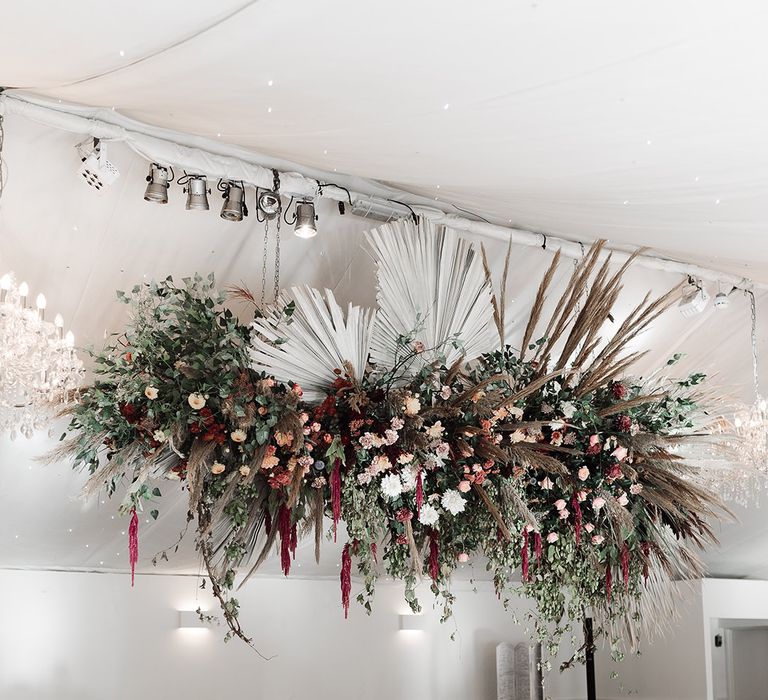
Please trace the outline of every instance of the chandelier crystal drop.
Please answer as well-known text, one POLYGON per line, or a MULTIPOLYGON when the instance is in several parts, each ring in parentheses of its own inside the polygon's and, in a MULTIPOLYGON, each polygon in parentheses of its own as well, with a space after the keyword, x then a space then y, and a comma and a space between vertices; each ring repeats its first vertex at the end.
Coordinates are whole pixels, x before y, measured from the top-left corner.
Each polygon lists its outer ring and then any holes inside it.
POLYGON ((74 349, 74 337, 71 331, 64 334, 64 319, 57 314, 53 323, 45 320, 47 302, 43 293, 37 296, 34 307, 28 305, 29 289, 25 281, 17 285, 12 274, 8 273, 0 277, 0 434, 8 434, 12 440, 20 434, 30 439, 35 430, 46 429, 58 406, 73 400, 79 386, 84 368, 74 349))

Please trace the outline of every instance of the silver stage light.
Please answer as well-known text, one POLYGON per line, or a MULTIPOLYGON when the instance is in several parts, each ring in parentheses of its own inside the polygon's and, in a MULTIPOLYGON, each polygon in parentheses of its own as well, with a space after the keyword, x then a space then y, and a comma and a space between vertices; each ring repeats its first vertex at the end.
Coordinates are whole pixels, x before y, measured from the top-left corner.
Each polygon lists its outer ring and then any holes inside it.
POLYGON ((209 210, 209 205, 207 195, 211 192, 207 187, 207 181, 205 176, 190 176, 187 185, 183 190, 187 195, 186 210, 209 210))
POLYGON ((148 184, 145 191, 144 198, 145 201, 164 204, 168 203, 169 174, 168 169, 155 163, 151 163, 148 174, 146 178, 148 184))
POLYGON ((98 191, 102 191, 113 183, 119 176, 119 171, 116 165, 107 159, 107 146, 95 138, 90 141, 87 139, 76 146, 81 159, 81 163, 78 172, 87 184, 98 191))
POLYGON ((297 237, 304 238, 311 238, 317 235, 317 231, 316 222, 317 218, 313 202, 309 201, 301 201, 296 204, 296 217, 294 233, 297 237))
POLYGON ((281 202, 279 194, 275 191, 271 191, 267 190, 260 193, 258 197, 258 206, 261 211, 268 219, 272 219, 280 213, 281 209, 281 202))
POLYGON ((220 217, 228 221, 242 221, 244 216, 249 215, 245 201, 245 192, 243 187, 239 184, 230 180, 224 187, 223 192, 224 202, 221 210, 220 217))

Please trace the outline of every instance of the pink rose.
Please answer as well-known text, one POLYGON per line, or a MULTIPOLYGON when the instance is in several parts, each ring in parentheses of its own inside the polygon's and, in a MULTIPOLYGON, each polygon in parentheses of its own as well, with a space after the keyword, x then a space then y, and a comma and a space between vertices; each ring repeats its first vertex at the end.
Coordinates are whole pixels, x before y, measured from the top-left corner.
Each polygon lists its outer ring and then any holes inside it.
POLYGON ((604 540, 604 536, 598 534, 592 536, 591 540, 593 544, 597 545, 601 544, 604 540))
POLYGON ((591 533, 594 530, 595 526, 591 523, 585 523, 583 527, 587 533, 591 533))
POLYGON ((552 544, 556 542, 559 538, 558 534, 554 532, 552 532, 548 534, 546 539, 548 543, 552 544))
POLYGON ((563 509, 559 511, 559 516, 561 520, 567 519, 569 515, 569 512, 567 508, 563 508, 563 509))
POLYGON ((539 482, 540 487, 545 490, 550 490, 553 488, 554 484, 550 478, 549 477, 545 477, 542 481, 539 482))
POLYGON ((468 562, 469 558, 469 555, 465 552, 461 552, 458 556, 458 560, 460 563, 464 563, 468 562))
POLYGON ((593 509, 597 512, 603 507, 604 507, 606 502, 604 498, 598 496, 592 500, 592 505, 593 509))
POLYGON ((458 485, 458 490, 463 493, 467 493, 471 488, 471 486, 470 482, 466 480, 462 480, 458 485))
POLYGON ((643 485, 641 484, 632 484, 630 487, 630 493, 633 495, 637 495, 641 493, 643 489, 643 485))
POLYGON ((628 452, 626 447, 620 446, 614 450, 611 454, 616 460, 620 462, 624 460, 627 456, 628 452))
POLYGON ((585 465, 578 470, 578 477, 581 481, 585 481, 590 475, 590 470, 585 465))
POLYGON ((617 499, 618 503, 622 506, 627 506, 629 502, 629 500, 625 492, 622 491, 620 495, 617 499))
POLYGON ((555 508, 559 511, 563 510, 566 506, 566 501, 563 499, 558 499, 554 504, 555 508))
POLYGON ((594 446, 599 444, 599 439, 598 435, 594 434, 590 436, 589 440, 589 444, 590 446, 594 446))

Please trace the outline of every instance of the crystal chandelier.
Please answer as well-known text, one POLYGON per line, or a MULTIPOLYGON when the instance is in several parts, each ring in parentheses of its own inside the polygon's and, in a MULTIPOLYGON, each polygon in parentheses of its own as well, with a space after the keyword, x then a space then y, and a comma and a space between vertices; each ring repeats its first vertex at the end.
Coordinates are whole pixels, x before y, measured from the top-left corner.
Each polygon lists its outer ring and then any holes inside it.
POLYGON ((720 432, 726 437, 722 445, 726 451, 723 456, 728 463, 727 468, 722 474, 720 485, 720 493, 728 499, 745 506, 758 503, 762 491, 768 488, 768 403, 760 394, 758 371, 758 360, 755 295, 749 288, 746 293, 750 300, 752 372, 754 401, 752 405, 736 411, 733 415, 732 422, 725 422, 720 428, 720 432))
POLYGON ((57 314, 53 323, 45 320, 46 299, 42 293, 37 296, 35 309, 27 305, 29 290, 25 281, 17 285, 11 273, 0 277, 0 434, 9 434, 12 441, 20 433, 30 439, 35 431, 46 427, 60 406, 72 400, 78 388, 83 370, 83 366, 74 349, 74 337, 71 331, 63 333, 63 318, 57 314))

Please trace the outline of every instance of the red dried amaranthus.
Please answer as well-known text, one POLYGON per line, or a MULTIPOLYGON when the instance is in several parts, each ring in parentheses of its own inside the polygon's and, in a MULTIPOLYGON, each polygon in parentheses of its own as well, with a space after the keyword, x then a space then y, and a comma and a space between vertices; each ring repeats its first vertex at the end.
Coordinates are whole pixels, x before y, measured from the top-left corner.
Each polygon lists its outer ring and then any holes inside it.
POLYGON ((582 511, 576 492, 572 496, 571 502, 574 513, 574 519, 575 541, 577 546, 580 544, 582 527, 582 511))
POLYGON ((439 548, 437 530, 431 529, 429 535, 430 546, 429 555, 429 573, 432 580, 436 582, 439 576, 439 548))
POLYGON ((291 564, 291 533, 292 529, 291 524, 290 510, 285 504, 281 504, 278 514, 278 529, 281 540, 281 567, 285 576, 289 575, 291 564))
POLYGON ((527 528, 524 528, 523 533, 523 544, 521 549, 522 571, 522 580, 527 583, 529 579, 529 532, 527 528))
POLYGON ((422 471, 420 467, 417 472, 416 481, 416 492, 415 496, 416 510, 417 520, 420 516, 420 513, 423 502, 423 482, 422 471))
POLYGON ((336 458, 334 462, 334 466, 330 478, 330 484, 332 507, 333 524, 334 534, 334 542, 336 542, 337 534, 337 527, 340 520, 341 510, 341 468, 340 459, 336 458))
POLYGON ((623 541, 621 552, 621 559, 620 557, 622 575, 625 591, 628 591, 629 583, 629 551, 627 543, 623 541))
POLYGON ((350 543, 344 544, 342 555, 340 577, 342 606, 344 610, 345 619, 347 619, 350 605, 351 581, 351 566, 350 543))
POLYGON ((605 587, 607 603, 611 603, 612 587, 612 566, 609 558, 606 562, 605 587))
POLYGON ((298 540, 297 531, 297 523, 294 522, 291 528, 290 537, 290 549, 293 560, 295 558, 298 540))
POLYGON ((643 556, 643 574, 644 582, 648 582, 647 581, 649 574, 650 548, 650 543, 647 541, 641 541, 641 549, 643 556))
POLYGON ((131 567, 131 586, 134 587, 135 577, 135 566, 138 560, 138 517, 135 507, 132 512, 132 516, 130 521, 128 533, 129 541, 129 559, 131 567))
POLYGON ((534 549, 536 561, 538 565, 541 565, 542 559, 542 538, 540 532, 536 531, 534 533, 534 549))

